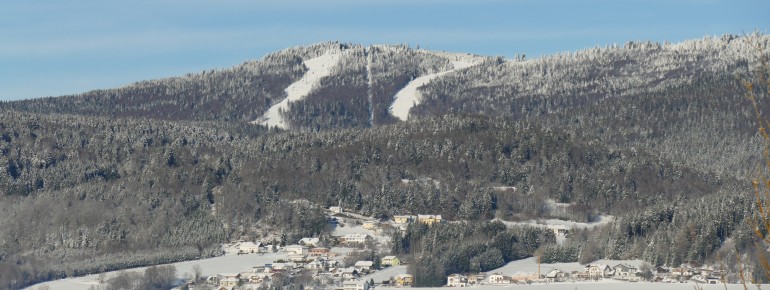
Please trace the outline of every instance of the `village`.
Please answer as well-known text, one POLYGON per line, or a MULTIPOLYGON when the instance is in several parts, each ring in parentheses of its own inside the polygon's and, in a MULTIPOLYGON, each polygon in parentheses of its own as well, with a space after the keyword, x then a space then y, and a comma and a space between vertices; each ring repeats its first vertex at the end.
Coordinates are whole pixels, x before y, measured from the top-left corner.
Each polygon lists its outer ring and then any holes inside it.
MULTIPOLYGON (((387 254, 390 233, 397 230, 404 231, 410 223, 434 224, 447 222, 439 215, 397 215, 388 221, 377 221, 364 216, 346 212, 342 207, 330 207, 328 222, 335 226, 334 239, 331 243, 315 237, 302 238, 297 244, 281 246, 257 241, 238 241, 224 246, 227 254, 264 256, 271 255, 276 257, 272 262, 256 264, 240 272, 222 273, 201 278, 203 285, 191 280, 176 288, 181 290, 210 289, 230 290, 265 289, 273 285, 298 284, 310 289, 366 290, 376 287, 413 287, 414 277, 408 273, 403 257, 387 254)), ((707 266, 688 264, 673 268, 661 267, 655 268, 641 261, 620 261, 582 265, 576 263, 542 264, 535 257, 510 263, 528 263, 527 270, 505 267, 485 273, 455 273, 448 276, 445 287, 503 286, 537 284, 614 281, 635 282, 685 283, 720 284, 724 281, 724 272, 707 266)), ((571 231, 561 224, 547 224, 547 228, 563 239, 571 231)))

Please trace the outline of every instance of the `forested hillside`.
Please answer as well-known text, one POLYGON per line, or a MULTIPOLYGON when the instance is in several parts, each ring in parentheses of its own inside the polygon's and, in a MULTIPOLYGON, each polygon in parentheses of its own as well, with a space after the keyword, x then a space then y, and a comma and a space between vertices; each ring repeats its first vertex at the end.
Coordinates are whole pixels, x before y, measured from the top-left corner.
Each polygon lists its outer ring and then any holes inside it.
MULTIPOLYGON (((453 69, 453 54, 435 53, 398 46, 365 46, 333 42, 284 50, 233 68, 135 84, 71 96, 1 103, 0 113, 0 289, 68 276, 221 254, 220 243, 243 237, 264 238, 277 233, 290 243, 302 237, 329 235, 322 207, 337 205, 382 219, 397 214, 433 213, 468 224, 449 226, 466 232, 459 234, 439 234, 440 228, 410 229, 393 251, 442 257, 454 245, 448 242, 479 234, 501 243, 474 243, 463 257, 417 260, 433 269, 487 269, 479 264, 457 264, 481 255, 508 260, 544 251, 554 259, 642 258, 654 264, 674 265, 687 261, 705 261, 746 252, 752 237, 747 221, 754 209, 748 177, 761 155, 754 115, 739 81, 749 80, 760 67, 758 53, 768 48, 768 35, 700 39, 679 44, 635 43, 544 57, 536 60, 491 58, 438 77, 420 89, 422 102, 412 109, 410 121, 400 122, 387 111, 397 91, 417 77, 453 69), (547 202, 570 203, 569 219, 586 222, 600 214, 616 216, 607 226, 575 233, 563 247, 518 241, 544 233, 507 231, 489 219, 516 221, 549 216, 547 202), (286 97, 285 89, 308 71, 303 62, 331 51, 345 52, 333 69, 303 100, 291 103, 283 115, 292 130, 274 130, 250 123, 286 97), (422 239, 429 234, 439 240, 422 239)), ((432 281, 445 274, 436 270, 432 281)))

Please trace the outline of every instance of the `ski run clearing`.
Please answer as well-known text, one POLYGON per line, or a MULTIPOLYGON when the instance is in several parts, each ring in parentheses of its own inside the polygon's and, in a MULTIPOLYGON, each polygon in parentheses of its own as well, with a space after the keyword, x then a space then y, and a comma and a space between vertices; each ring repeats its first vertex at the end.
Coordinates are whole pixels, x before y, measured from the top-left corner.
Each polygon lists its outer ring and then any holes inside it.
POLYGON ((411 81, 394 96, 394 101, 391 106, 390 109, 391 114, 402 121, 407 121, 409 117, 409 112, 411 108, 420 103, 421 97, 418 89, 433 80, 446 74, 472 66, 477 63, 481 59, 475 58, 465 58, 457 57, 455 61, 451 61, 453 69, 437 73, 421 76, 411 81))
POLYGON ((343 53, 339 51, 329 52, 321 56, 304 61, 303 63, 308 69, 304 76, 299 80, 288 86, 285 90, 287 97, 279 103, 274 105, 260 118, 252 122, 270 127, 277 127, 283 129, 287 129, 288 125, 284 120, 281 113, 287 110, 289 102, 293 102, 298 101, 306 97, 319 82, 322 78, 330 75, 332 70, 339 61, 343 53))

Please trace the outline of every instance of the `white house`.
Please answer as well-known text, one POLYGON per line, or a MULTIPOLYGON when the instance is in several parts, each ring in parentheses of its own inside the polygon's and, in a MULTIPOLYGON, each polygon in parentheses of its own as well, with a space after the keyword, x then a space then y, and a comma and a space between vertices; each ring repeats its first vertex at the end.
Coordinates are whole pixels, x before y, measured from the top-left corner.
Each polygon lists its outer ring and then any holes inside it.
POLYGON ((333 213, 340 214, 344 212, 343 208, 339 206, 332 206, 328 209, 333 213))
POLYGON ((371 241, 373 241, 373 238, 367 234, 357 233, 353 233, 355 234, 349 234, 341 237, 340 240, 341 243, 349 244, 353 243, 362 244, 371 241))
POLYGON ((568 273, 562 271, 558 269, 553 269, 545 275, 546 281, 549 282, 561 282, 565 281, 568 274, 568 273))
POLYGON ((555 224, 551 224, 547 225, 547 228, 553 231, 554 234, 558 236, 561 236, 569 234, 569 227, 568 229, 565 225, 555 224))
POLYGON ((469 285, 467 276, 459 274, 452 274, 447 277, 447 286, 450 287, 466 287, 469 285))
POLYGON ((590 264, 586 266, 587 273, 589 278, 592 279, 604 278, 610 276, 610 273, 612 273, 612 270, 608 265, 604 264, 590 264))
POLYGON ((318 238, 303 238, 297 243, 300 245, 311 247, 315 247, 319 245, 320 239, 318 238))
POLYGON ((219 286, 222 287, 232 287, 237 286, 240 284, 240 280, 241 276, 239 273, 230 273, 226 274, 221 274, 221 278, 219 280, 219 286))
POLYGON ((261 243, 245 242, 243 242, 238 245, 238 249, 239 253, 256 253, 261 252, 261 243))
POLYGON ((290 255, 304 255, 308 254, 309 250, 308 247, 303 246, 299 245, 289 245, 291 246, 286 246, 282 248, 282 251, 290 255))
POLYGON ((352 280, 344 281, 343 286, 343 290, 369 290, 370 286, 368 281, 364 280, 361 280, 356 279, 352 280))
POLYGON ((511 278, 507 276, 505 276, 500 273, 493 273, 495 274, 491 274, 488 278, 489 284, 510 284, 511 282, 511 278))
POLYGON ((627 264, 619 264, 614 267, 613 268, 614 272, 613 276, 614 278, 623 279, 627 279, 630 277, 636 277, 636 273, 639 271, 635 267, 627 264))
POLYGON ((356 278, 359 276, 359 272, 356 268, 352 267, 347 268, 343 269, 341 274, 342 278, 349 279, 356 278))
POLYGON ((357 261, 354 265, 354 266, 359 272, 368 271, 370 270, 374 263, 372 262, 374 261, 357 261))

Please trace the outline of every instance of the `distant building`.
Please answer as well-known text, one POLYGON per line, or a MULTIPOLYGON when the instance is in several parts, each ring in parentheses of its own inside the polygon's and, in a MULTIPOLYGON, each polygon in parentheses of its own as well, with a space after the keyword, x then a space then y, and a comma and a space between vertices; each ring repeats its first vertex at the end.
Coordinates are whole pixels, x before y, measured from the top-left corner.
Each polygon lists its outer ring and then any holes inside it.
POLYGON ((392 218, 394 219, 394 223, 399 224, 407 224, 415 221, 416 217, 412 215, 396 215, 392 218))
POLYGON ((555 235, 560 236, 567 235, 569 234, 569 230, 566 226, 557 224, 552 224, 547 226, 548 229, 552 230, 555 235))
POLYGON ((381 259, 381 265, 388 266, 397 266, 401 264, 401 261, 395 256, 386 256, 381 259))
POLYGON ((437 223, 441 223, 442 221, 442 216, 440 215, 418 215, 417 217, 417 221, 424 224, 431 225, 437 223))
POLYGON ((220 287, 234 287, 239 285, 241 276, 239 273, 231 273, 233 274, 227 273, 229 274, 222 274, 220 275, 219 284, 220 287))
POLYGON ((398 286, 412 286, 414 282, 414 276, 410 274, 400 274, 395 277, 395 284, 398 286))
POLYGON ((488 278, 488 283, 491 284, 510 284, 511 282, 511 278, 500 273, 493 273, 495 274, 491 274, 488 278))
POLYGON ((362 226, 364 228, 370 230, 374 230, 378 228, 379 226, 379 222, 375 221, 365 221, 362 226))
POLYGON ((318 245, 321 239, 317 238, 302 238, 298 243, 301 245, 311 247, 319 246, 318 245))
POLYGON ((568 275, 568 273, 562 271, 557 269, 554 269, 546 274, 545 277, 547 282, 561 282, 565 281, 568 275))
POLYGON ((465 287, 469 286, 468 279, 468 277, 464 275, 458 274, 452 274, 447 277, 447 286, 450 287, 465 287))
POLYGON ((238 245, 238 249, 239 253, 256 253, 261 252, 261 243, 245 242, 243 242, 238 245))
POLYGON ((344 282, 343 285, 343 290, 369 290, 370 286, 368 281, 364 280, 360 280, 354 279, 356 280, 349 280, 344 282))
POLYGON ((354 265, 355 268, 360 272, 365 272, 370 270, 373 266, 373 261, 357 261, 354 265))
POLYGON ((340 237, 340 243, 347 244, 361 244, 373 241, 373 238, 367 234, 362 234, 358 233, 360 234, 350 234, 340 237))
POLYGON ((282 248, 282 251, 288 254, 299 255, 305 255, 309 253, 308 247, 303 246, 299 245, 289 245, 291 246, 286 246, 282 248))
POLYGON ((328 208, 332 213, 339 214, 343 213, 344 211, 342 207, 338 206, 332 206, 328 208))
POLYGON ((328 256, 330 252, 330 248, 318 247, 316 248, 314 248, 310 249, 309 255, 315 257, 328 256))

